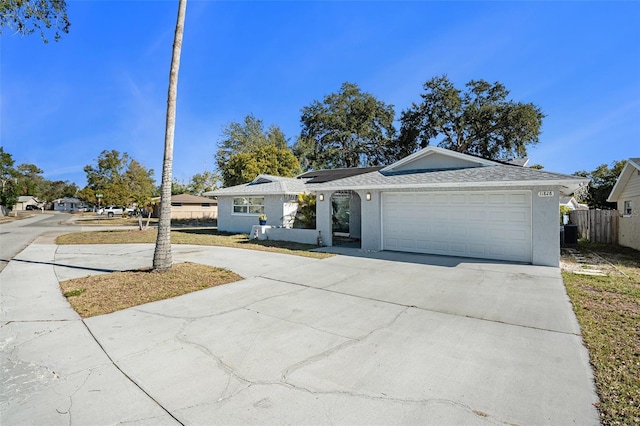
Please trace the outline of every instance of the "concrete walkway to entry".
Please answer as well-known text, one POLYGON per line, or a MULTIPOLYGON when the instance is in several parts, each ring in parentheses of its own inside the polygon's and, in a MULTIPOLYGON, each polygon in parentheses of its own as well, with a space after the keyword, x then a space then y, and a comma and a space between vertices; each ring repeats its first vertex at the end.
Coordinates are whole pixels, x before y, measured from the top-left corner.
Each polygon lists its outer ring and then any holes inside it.
POLYGON ((557 268, 398 253, 365 253, 345 248, 343 254, 323 260, 221 247, 173 246, 174 261, 189 261, 229 268, 246 278, 242 281, 81 321, 60 293, 59 280, 151 265, 153 245, 114 245, 58 246, 42 239, 28 247, 0 273, 2 304, 0 414, 1 424, 92 425, 122 424, 150 425, 197 424, 554 424, 598 425, 597 401, 588 356, 557 268))

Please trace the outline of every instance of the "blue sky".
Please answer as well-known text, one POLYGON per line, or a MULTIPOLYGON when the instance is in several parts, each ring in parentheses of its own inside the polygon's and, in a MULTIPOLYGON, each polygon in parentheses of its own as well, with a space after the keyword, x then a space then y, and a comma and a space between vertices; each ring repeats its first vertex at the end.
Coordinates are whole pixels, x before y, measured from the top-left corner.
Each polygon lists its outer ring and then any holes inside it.
MULTIPOLYGON (((338 89, 344 81, 353 82, 382 101, 394 105, 397 116, 420 98, 424 81, 445 73, 460 89, 471 79, 503 82, 514 101, 533 102, 546 114, 539 144, 529 149, 530 164, 541 163, 546 170, 567 173, 594 169, 599 165, 640 155, 640 2, 437 2, 325 1, 321 2, 217 1, 189 0, 178 89, 178 107, 174 157, 174 177, 185 182, 195 173, 214 169, 214 156, 225 125, 252 113, 266 124, 279 125, 292 144, 300 133, 300 109, 338 89)), ((44 170, 45 178, 87 184, 83 167, 93 163, 103 149, 126 152, 154 172, 160 181, 168 76, 178 1, 69 1, 70 33, 57 43, 43 44, 38 35, 23 37, 4 30, 0 40, 0 137, 3 148, 19 163, 34 163, 44 170)))

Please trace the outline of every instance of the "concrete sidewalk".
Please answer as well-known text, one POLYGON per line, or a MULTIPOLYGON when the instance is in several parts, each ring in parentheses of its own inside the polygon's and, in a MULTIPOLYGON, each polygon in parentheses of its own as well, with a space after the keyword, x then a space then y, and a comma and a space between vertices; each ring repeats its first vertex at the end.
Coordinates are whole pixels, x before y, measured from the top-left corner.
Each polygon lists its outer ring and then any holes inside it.
POLYGON ((2 304, 2 380, 0 404, 2 424, 248 424, 598 424, 597 402, 586 350, 582 345, 579 330, 563 287, 558 269, 430 256, 389 253, 367 254, 348 249, 344 255, 322 260, 220 247, 173 246, 174 260, 196 262, 229 268, 247 278, 243 281, 82 321, 59 292, 58 280, 151 265, 153 245, 59 246, 35 242, 0 272, 2 304))

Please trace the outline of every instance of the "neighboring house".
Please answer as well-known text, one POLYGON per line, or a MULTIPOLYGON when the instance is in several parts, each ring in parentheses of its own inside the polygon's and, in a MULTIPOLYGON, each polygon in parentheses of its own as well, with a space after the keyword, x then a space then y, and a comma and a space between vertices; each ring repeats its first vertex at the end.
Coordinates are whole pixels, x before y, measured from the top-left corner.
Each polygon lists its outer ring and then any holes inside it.
POLYGON ((258 215, 263 212, 269 216, 268 225, 285 226, 286 204, 292 204, 296 195, 305 191, 317 194, 316 223, 325 245, 332 246, 336 236, 360 240, 360 249, 370 251, 386 250, 514 261, 558 267, 560 254, 559 241, 559 196, 570 196, 579 186, 587 183, 588 179, 524 167, 485 159, 430 146, 386 167, 369 169, 347 169, 311 172, 294 179, 262 176, 250 183, 206 193, 218 197, 219 209, 218 230, 248 233, 257 222, 258 215))
POLYGON ((36 197, 32 196, 19 196, 16 204, 13 211, 22 211, 27 210, 27 206, 33 206, 28 209, 34 209, 39 210, 41 205, 42 205, 36 197))
POLYGON ((559 199, 560 208, 565 207, 565 213, 562 218, 562 223, 565 225, 569 223, 569 216, 567 212, 577 210, 589 210, 588 205, 580 203, 572 196, 561 196, 559 199))
POLYGON ((563 196, 559 198, 559 202, 560 206, 564 206, 565 207, 569 210, 587 210, 589 209, 588 205, 580 203, 573 197, 571 196, 563 196))
POLYGON ((62 197, 64 198, 57 199, 53 201, 53 210, 58 211, 67 211, 71 212, 76 211, 85 207, 83 203, 80 199, 73 197, 62 197))
MULTIPOLYGON (((218 215, 218 207, 217 200, 209 198, 197 196, 189 194, 179 194, 171 196, 171 219, 217 219, 218 215)), ((159 217, 160 205, 158 197, 158 202, 154 205, 154 209, 153 213, 154 217, 159 217)))
POLYGON ((640 158, 630 158, 627 162, 616 182, 607 200, 609 202, 616 202, 618 211, 621 215, 618 224, 618 243, 623 246, 630 247, 640 251, 640 158))

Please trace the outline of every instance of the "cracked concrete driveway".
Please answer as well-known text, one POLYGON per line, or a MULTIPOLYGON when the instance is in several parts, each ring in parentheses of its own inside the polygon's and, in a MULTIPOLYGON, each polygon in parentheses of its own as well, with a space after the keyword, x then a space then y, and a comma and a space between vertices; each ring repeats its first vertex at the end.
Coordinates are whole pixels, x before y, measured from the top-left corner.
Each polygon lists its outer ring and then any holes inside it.
POLYGON ((3 381, 12 385, 2 397, 2 423, 93 424, 133 423, 141 424, 598 424, 597 402, 586 352, 557 268, 398 253, 365 254, 355 250, 324 260, 216 247, 174 246, 174 259, 228 267, 247 278, 243 281, 82 321, 68 311, 63 298, 44 287, 45 277, 62 280, 102 269, 123 269, 149 265, 154 247, 147 245, 105 246, 32 245, 3 271, 3 381), (33 313, 24 299, 27 283, 49 302, 33 313), (39 279, 13 285, 16 274, 25 268, 36 268, 39 279))

